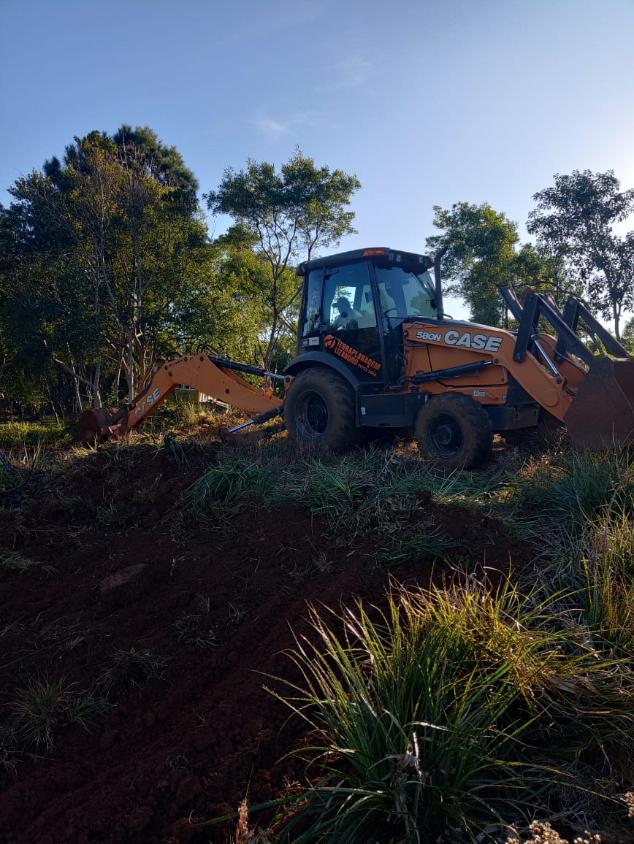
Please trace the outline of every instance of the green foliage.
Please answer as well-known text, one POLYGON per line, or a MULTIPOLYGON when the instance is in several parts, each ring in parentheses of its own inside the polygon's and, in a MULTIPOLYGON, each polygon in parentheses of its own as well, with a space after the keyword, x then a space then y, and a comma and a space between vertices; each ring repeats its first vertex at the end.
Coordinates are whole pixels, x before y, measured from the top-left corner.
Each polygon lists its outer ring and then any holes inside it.
POLYGON ((7 551, 0 554, 0 571, 23 573, 28 571, 41 564, 15 551, 7 551))
POLYGON ((14 422, 0 423, 0 448, 16 448, 26 445, 51 444, 70 440, 70 435, 67 426, 63 423, 49 421, 47 422, 14 422))
POLYGON ((119 696, 130 686, 138 687, 152 679, 161 679, 166 664, 166 660, 158 656, 148 649, 139 649, 132 647, 127 650, 119 649, 114 652, 109 665, 101 674, 97 680, 96 686, 110 699, 119 696))
POLYGON ((459 543, 443 537, 435 530, 408 535, 403 539, 395 539, 392 546, 380 548, 376 554, 378 561, 387 566, 428 558, 438 558, 447 561, 451 559, 452 551, 459 547, 459 543))
MULTIPOLYGON (((556 771, 550 745, 552 725, 572 719, 586 701, 596 710, 607 699, 612 706, 611 666, 584 647, 583 636, 569 626, 556 629, 534 594, 525 598, 508 585, 492 596, 474 584, 445 590, 401 590, 390 596, 386 613, 359 603, 340 617, 311 613, 313 634, 298 640, 291 657, 303 678, 285 696, 290 707, 307 721, 318 744, 301 752, 310 754, 322 775, 315 784, 290 804, 291 814, 283 840, 304 841, 333 840, 350 842, 436 840, 439 835, 453 841, 470 840, 488 821, 509 820, 542 803, 545 789, 564 777, 556 771), (535 743, 541 747, 545 765, 537 764, 535 743)), ((598 745, 619 735, 620 718, 626 721, 633 695, 631 685, 617 716, 599 714, 592 725, 598 745)))
POLYGON ((585 601, 585 617, 592 630, 612 644, 627 657, 634 651, 634 515, 631 511, 615 510, 587 523, 581 540, 579 544, 583 566, 582 595, 585 601))
POLYGON ((593 304, 599 308, 604 317, 613 319, 616 337, 620 337, 620 321, 623 310, 634 304, 634 230, 620 236, 614 232, 614 224, 621 223, 634 213, 634 189, 621 190, 619 181, 612 170, 601 173, 574 170, 570 175, 555 174, 553 186, 535 193, 536 209, 529 214, 528 229, 550 253, 564 260, 570 273, 580 281, 593 304))
POLYGON ((561 269, 556 260, 546 258, 528 243, 517 252, 519 238, 516 224, 487 204, 478 205, 462 202, 445 209, 435 205, 434 225, 443 233, 427 239, 428 248, 433 252, 443 247, 448 247, 443 263, 443 275, 449 282, 448 291, 464 298, 470 308, 472 320, 487 325, 501 325, 504 317, 503 305, 498 289, 500 285, 541 287, 556 290, 561 269))
POLYGON ((74 401, 76 410, 82 396, 98 402, 108 388, 116 402, 125 383, 130 397, 158 355, 168 354, 188 330, 180 303, 216 280, 209 272, 209 245, 196 200, 197 183, 174 147, 165 147, 147 127, 134 130, 124 126, 113 137, 94 131, 68 145, 62 162, 55 158, 45 163, 43 170, 18 179, 10 191, 14 202, 0 213, 0 342, 12 352, 8 363, 15 388, 27 382, 48 402, 64 408, 74 401))
POLYGON ((634 317, 631 317, 626 324, 621 336, 621 341, 625 348, 634 356, 634 317))
POLYGON ((238 455, 229 455, 209 470, 191 486, 188 492, 188 499, 195 513, 202 518, 220 519, 225 518, 244 502, 244 498, 264 496, 268 488, 267 475, 258 464, 238 455))
POLYGON ((64 727, 73 724, 87 725, 88 721, 107 711, 108 705, 105 699, 90 693, 85 694, 78 691, 73 684, 66 684, 63 679, 55 682, 39 681, 32 681, 18 691, 10 708, 16 733, 26 744, 49 751, 53 749, 56 733, 64 727))
POLYGON ((575 452, 563 454, 538 462, 529 473, 525 472, 516 479, 515 486, 520 509, 549 511, 555 515, 580 525, 587 519, 591 519, 607 511, 623 508, 629 513, 634 512, 634 473, 626 452, 618 449, 602 452, 600 457, 590 452, 575 452))
POLYGON ((252 274, 251 281, 256 283, 261 300, 265 304, 270 328, 262 359, 265 367, 269 368, 282 340, 294 334, 300 289, 299 281, 292 271, 292 264, 300 258, 310 259, 317 249, 337 244, 343 236, 354 232, 352 225, 354 213, 347 209, 352 195, 361 185, 356 177, 328 167, 316 167, 314 161, 298 150, 278 171, 272 163, 249 160, 245 169, 237 172, 227 169, 217 190, 209 193, 206 198, 211 212, 230 215, 237 223, 235 230, 243 240, 249 238, 266 272, 252 274))

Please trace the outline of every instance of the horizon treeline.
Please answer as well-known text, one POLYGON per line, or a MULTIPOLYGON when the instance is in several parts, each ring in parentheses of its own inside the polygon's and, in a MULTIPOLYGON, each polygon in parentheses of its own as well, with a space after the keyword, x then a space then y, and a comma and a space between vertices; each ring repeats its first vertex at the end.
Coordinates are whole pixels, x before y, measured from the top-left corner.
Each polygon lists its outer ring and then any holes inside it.
MULTIPOLYGON (((199 184, 176 147, 164 144, 150 128, 123 126, 112 135, 95 131, 68 144, 61 160, 55 157, 13 183, 8 207, 0 206, 0 402, 18 415, 54 412, 59 416, 76 414, 87 406, 130 401, 159 359, 203 349, 281 370, 294 353, 297 314, 301 291, 296 264, 338 247, 342 238, 355 232, 352 199, 362 185, 356 176, 328 166, 318 166, 298 148, 282 167, 249 159, 239 172, 227 167, 219 185, 209 187, 199 200, 199 184), (231 217, 231 224, 225 234, 214 238, 207 225, 204 209, 231 217)), ((596 174, 586 170, 555 178, 554 186, 538 192, 527 226, 536 243, 520 245, 517 225, 487 204, 456 203, 449 210, 434 206, 437 233, 427 238, 427 249, 448 248, 443 268, 448 291, 466 300, 473 320, 501 326, 505 318, 496 288, 502 283, 545 290, 561 302, 570 292, 584 296, 595 313, 612 321, 616 335, 631 343, 634 321, 621 330, 622 316, 634 304, 634 231, 618 236, 613 228, 634 212, 634 191, 622 191, 614 172, 596 174)))

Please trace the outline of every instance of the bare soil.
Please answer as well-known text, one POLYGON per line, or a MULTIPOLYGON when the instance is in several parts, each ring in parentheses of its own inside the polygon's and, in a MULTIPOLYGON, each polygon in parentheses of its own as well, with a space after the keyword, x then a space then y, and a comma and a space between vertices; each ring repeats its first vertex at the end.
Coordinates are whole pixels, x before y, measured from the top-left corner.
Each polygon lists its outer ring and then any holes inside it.
MULTIPOLYGON (((263 687, 276 684, 266 676, 292 677, 292 665, 283 651, 293 645, 293 632, 306 631, 307 601, 335 607, 358 596, 380 603, 391 578, 422 583, 443 575, 442 565, 431 559, 412 560, 389 571, 377 565, 373 554, 381 538, 372 535, 350 543, 329 533, 323 524, 299 506, 264 507, 255 501, 247 504, 222 531, 196 521, 181 503, 182 493, 215 457, 215 445, 194 450, 184 466, 166 452, 138 445, 120 461, 101 451, 87 457, 53 486, 0 525, 0 549, 12 549, 43 564, 24 573, 0 573, 0 706, 11 700, 13 692, 32 679, 63 679, 81 689, 90 689, 118 649, 148 649, 167 661, 162 678, 125 692, 114 707, 87 730, 78 726, 65 729, 51 753, 41 751, 0 782, 0 842, 54 844, 61 842, 160 842, 184 840, 183 817, 209 818, 233 811, 245 795, 252 805, 275 798, 290 781, 306 781, 302 762, 280 759, 303 741, 306 727, 263 687), (179 633, 178 620, 203 613, 216 637, 203 648, 179 633)), ((421 501, 420 517, 468 546, 475 571, 483 564, 508 570, 510 554, 518 567, 530 552, 510 539, 500 523, 473 510, 443 506, 431 500, 421 501)), ((198 840, 227 841, 226 830, 211 828, 198 840)))

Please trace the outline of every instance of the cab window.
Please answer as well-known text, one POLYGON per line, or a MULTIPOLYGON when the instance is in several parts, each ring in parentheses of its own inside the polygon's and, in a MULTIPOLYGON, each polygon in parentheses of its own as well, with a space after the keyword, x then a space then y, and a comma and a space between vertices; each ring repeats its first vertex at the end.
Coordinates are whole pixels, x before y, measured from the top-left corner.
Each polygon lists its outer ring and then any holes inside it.
POLYGON ((376 266, 376 273, 379 295, 383 312, 388 321, 400 321, 409 317, 418 317, 437 318, 437 310, 433 284, 429 273, 425 272, 416 273, 399 266, 382 267, 376 266))
POLYGON ((302 333, 304 337, 319 331, 320 326, 321 296, 322 291, 323 269, 319 269, 310 271, 308 278, 306 290, 306 301, 305 318, 302 333))
POLYGON ((324 299, 323 306, 324 320, 332 330, 342 330, 360 328, 375 328, 377 323, 368 269, 365 262, 327 270, 324 288, 324 299))

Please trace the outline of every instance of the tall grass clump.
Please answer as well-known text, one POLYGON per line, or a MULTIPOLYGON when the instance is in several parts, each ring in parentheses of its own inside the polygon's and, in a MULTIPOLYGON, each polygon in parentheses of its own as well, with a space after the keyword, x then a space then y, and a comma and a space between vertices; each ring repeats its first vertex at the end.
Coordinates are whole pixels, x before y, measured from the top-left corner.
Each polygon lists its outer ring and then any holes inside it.
POLYGON ((528 472, 520 473, 515 484, 516 502, 519 509, 544 511, 579 525, 586 519, 594 518, 607 510, 618 508, 631 513, 634 509, 634 465, 624 450, 615 448, 598 454, 586 452, 568 452, 541 461, 528 472))
POLYGON ((209 518, 226 516, 236 511, 244 500, 256 498, 265 498, 269 490, 270 482, 266 469, 260 464, 238 454, 228 454, 216 465, 207 470, 189 489, 187 495, 192 508, 199 517, 209 518))
MULTIPOLYGON (((577 631, 568 626, 555 629, 546 623, 546 609, 532 596, 524 599, 512 586, 504 586, 493 596, 474 584, 442 590, 400 589, 389 596, 386 612, 358 603, 341 615, 311 613, 312 635, 299 639, 291 656, 302 678, 283 696, 289 706, 309 723, 316 745, 302 751, 310 756, 319 779, 293 805, 283 840, 298 842, 321 840, 348 842, 399 841, 471 840, 489 822, 509 821, 541 806, 546 792, 565 774, 553 774, 554 760, 549 748, 553 722, 559 730, 590 695, 598 708, 612 668, 583 646, 577 631)), ((603 733, 598 715, 593 724, 602 741, 612 736, 613 721, 606 713, 603 733)))
POLYGON ((73 684, 67 684, 62 680, 50 682, 41 680, 32 680, 17 692, 15 699, 9 708, 13 718, 13 727, 17 736, 28 745, 32 745, 38 748, 42 747, 48 751, 53 749, 56 733, 65 726, 76 724, 87 727, 89 721, 105 712, 108 707, 107 700, 90 692, 80 693, 73 684))
POLYGON ((582 568, 582 594, 585 604, 585 618, 593 631, 624 654, 631 656, 634 651, 634 518, 624 510, 612 512, 586 524, 580 545, 582 568))

